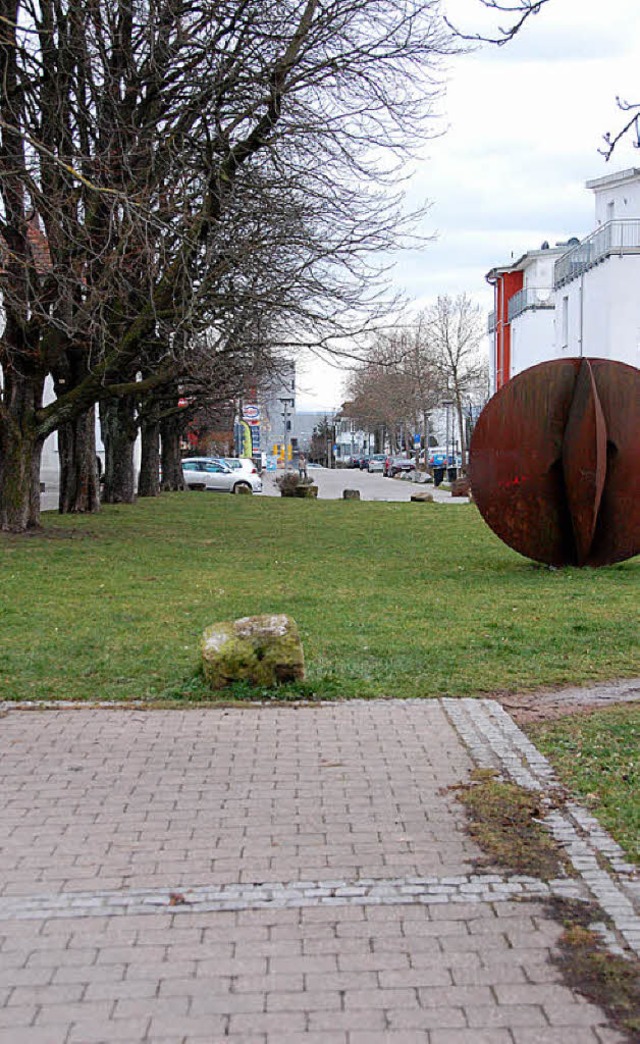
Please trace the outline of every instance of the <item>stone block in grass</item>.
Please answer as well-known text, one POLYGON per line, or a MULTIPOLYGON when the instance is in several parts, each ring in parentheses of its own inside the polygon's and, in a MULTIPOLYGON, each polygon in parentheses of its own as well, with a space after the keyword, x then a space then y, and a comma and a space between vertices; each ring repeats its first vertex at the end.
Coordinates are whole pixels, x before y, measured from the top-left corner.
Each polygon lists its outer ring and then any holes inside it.
POLYGON ((304 654, 297 626, 293 619, 283 614, 264 614, 231 621, 223 621, 215 623, 205 630, 202 640, 202 661, 205 680, 212 689, 220 690, 237 681, 246 681, 256 686, 270 687, 304 678, 304 654))

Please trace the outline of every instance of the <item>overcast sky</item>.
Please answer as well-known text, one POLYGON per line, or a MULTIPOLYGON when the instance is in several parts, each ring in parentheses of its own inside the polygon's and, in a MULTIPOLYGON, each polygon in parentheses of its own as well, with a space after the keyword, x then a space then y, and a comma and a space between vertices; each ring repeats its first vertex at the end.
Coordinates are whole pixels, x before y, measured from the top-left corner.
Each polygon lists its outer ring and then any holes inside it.
MULTIPOLYGON (((640 164, 640 152, 621 142, 609 163, 599 153, 605 132, 618 130, 624 120, 616 105, 616 96, 640 103, 640 2, 634 0, 551 0, 514 41, 502 48, 484 47, 475 53, 460 56, 450 62, 446 95, 443 100, 441 124, 446 133, 426 144, 414 166, 409 189, 409 202, 431 201, 431 207, 420 231, 437 238, 418 252, 410 251, 398 257, 393 276, 394 286, 405 293, 415 308, 431 303, 439 294, 468 292, 489 312, 493 298, 483 276, 489 269, 540 245, 587 234, 594 227, 593 194, 583 187, 586 180, 640 164)), ((330 409, 342 402, 344 373, 332 366, 315 363, 298 367, 298 409, 330 409)), ((446 0, 447 11, 465 28, 479 28, 476 0, 446 0)))

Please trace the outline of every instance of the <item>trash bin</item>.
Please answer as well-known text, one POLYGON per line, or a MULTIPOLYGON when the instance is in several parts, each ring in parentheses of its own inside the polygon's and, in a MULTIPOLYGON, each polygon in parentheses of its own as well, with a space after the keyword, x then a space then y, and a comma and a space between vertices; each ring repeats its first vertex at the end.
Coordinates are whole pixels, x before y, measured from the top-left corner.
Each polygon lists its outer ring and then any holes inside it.
POLYGON ((433 480, 436 487, 440 485, 444 479, 444 467, 433 467, 433 480))
POLYGON ((447 473, 448 481, 452 482, 457 479, 457 466, 447 468, 447 473))

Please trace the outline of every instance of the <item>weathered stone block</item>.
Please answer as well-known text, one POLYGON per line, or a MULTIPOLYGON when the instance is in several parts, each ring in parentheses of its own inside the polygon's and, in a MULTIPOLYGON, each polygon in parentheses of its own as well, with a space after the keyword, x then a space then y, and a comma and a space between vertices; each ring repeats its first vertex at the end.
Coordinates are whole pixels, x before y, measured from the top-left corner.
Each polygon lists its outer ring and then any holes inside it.
POLYGON ((297 626, 294 620, 283 614, 264 614, 231 621, 217 622, 204 631, 201 647, 204 677, 211 688, 217 690, 224 688, 235 681, 247 681, 256 685, 271 687, 284 682, 304 679, 304 654, 297 626))
POLYGON ((470 485, 469 480, 466 476, 455 479, 451 484, 451 495, 456 497, 469 496, 470 490, 470 485))
POLYGON ((343 499, 348 500, 360 500, 360 491, 353 489, 344 489, 343 492, 343 499))
POLYGON ((433 496, 430 492, 424 491, 420 491, 411 494, 410 500, 413 502, 423 502, 430 503, 434 502, 433 496))

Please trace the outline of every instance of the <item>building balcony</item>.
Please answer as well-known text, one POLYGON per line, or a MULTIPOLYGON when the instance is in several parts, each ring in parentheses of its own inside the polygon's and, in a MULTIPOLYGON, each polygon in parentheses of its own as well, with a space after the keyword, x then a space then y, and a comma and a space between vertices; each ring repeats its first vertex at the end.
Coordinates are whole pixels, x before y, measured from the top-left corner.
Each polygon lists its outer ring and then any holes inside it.
POLYGON ((604 224, 566 253, 554 265, 554 287, 558 288, 578 277, 610 256, 640 253, 640 219, 615 219, 604 224))
POLYGON ((527 286, 514 294, 508 301, 508 321, 511 322, 518 316, 527 310, 534 309, 554 309, 554 303, 552 298, 553 288, 540 288, 527 286))
POLYGON ((489 335, 495 332, 497 323, 496 322, 496 315, 495 310, 488 314, 487 327, 487 331, 489 335))

